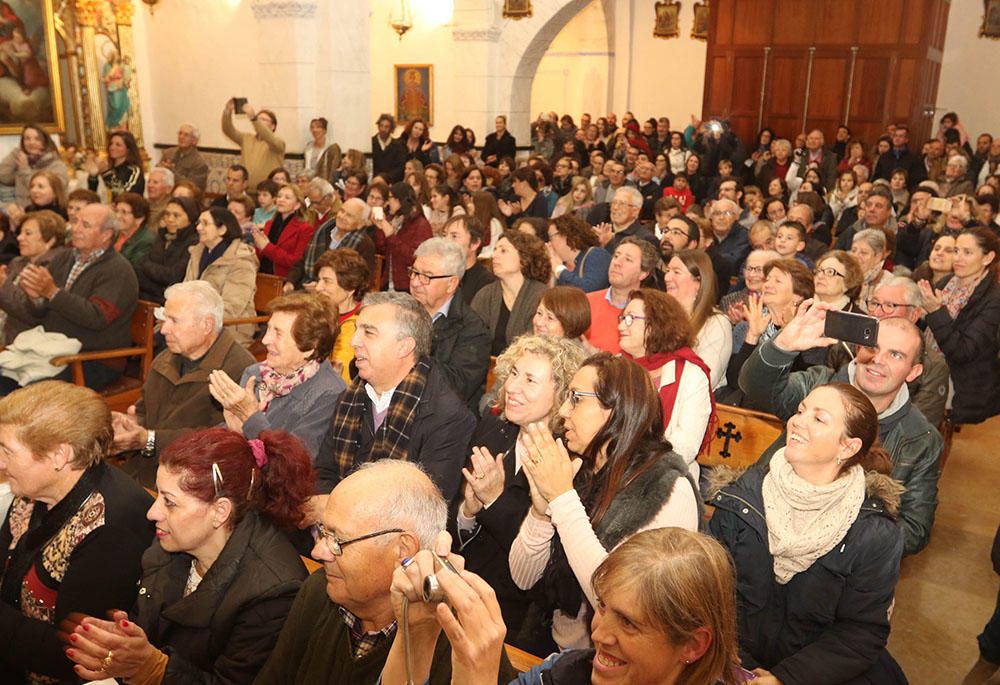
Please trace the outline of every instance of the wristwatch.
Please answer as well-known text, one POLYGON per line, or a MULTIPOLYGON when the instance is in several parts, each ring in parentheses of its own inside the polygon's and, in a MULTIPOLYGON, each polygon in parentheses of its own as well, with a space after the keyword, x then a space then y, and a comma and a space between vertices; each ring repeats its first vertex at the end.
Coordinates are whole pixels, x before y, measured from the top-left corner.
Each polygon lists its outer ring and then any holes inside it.
POLYGON ((155 452, 155 430, 147 430, 147 438, 145 446, 141 452, 141 456, 149 457, 153 456, 155 452))

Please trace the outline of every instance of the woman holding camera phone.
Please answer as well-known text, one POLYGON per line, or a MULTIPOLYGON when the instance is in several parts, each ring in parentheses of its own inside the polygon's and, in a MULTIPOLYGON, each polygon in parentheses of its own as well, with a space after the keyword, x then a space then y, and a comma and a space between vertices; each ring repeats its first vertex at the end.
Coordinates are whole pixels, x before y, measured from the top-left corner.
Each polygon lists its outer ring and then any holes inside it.
MULTIPOLYGON (((614 550, 596 569, 591 580, 600 598, 589 630, 594 648, 564 651, 550 656, 539 665, 509 681, 510 685, 625 683, 632 685, 735 685, 754 676, 738 666, 733 566, 724 549, 708 536, 678 528, 661 528, 636 534, 614 550)), ((502 672, 506 628, 492 587, 476 574, 462 568, 462 557, 450 554, 447 565, 442 560, 451 542, 447 534, 440 534, 435 551, 424 550, 394 572, 392 588, 393 604, 401 626, 403 597, 410 603, 410 627, 422 637, 411 650, 412 682, 424 682, 441 630, 451 645, 451 682, 473 685, 509 682, 502 672), (445 601, 434 605, 423 602, 423 589, 432 573, 445 601), (413 620, 419 610, 420 624, 413 620)), ((382 675, 383 685, 406 683, 406 655, 401 640, 395 640, 382 675)))
POLYGON ((512 580, 523 590, 539 587, 539 619, 552 618, 552 638, 560 648, 589 646, 587 620, 592 607, 599 605, 591 581, 595 569, 617 545, 640 530, 675 526, 697 531, 701 507, 686 463, 664 441, 661 403, 648 373, 634 361, 601 353, 588 358, 572 380, 568 397, 559 410, 564 422, 564 437, 556 441, 545 424, 532 424, 525 433, 528 458, 522 462, 530 489, 531 507, 511 547, 509 559, 512 580))

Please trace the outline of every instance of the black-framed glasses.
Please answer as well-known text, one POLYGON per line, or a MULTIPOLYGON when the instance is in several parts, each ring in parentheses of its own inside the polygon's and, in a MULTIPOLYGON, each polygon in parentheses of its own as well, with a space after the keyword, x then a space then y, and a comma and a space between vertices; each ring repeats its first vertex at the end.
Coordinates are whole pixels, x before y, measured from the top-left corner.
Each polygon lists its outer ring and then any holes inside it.
POLYGON ((755 266, 747 265, 744 269, 745 273, 750 274, 764 274, 764 266, 755 266))
POLYGON ((843 278, 846 276, 838 271, 831 267, 827 267, 825 268, 816 268, 815 271, 816 276, 821 274, 827 277, 832 277, 837 276, 843 278))
POLYGON ((676 228, 668 228, 664 231, 664 235, 687 238, 690 236, 687 230, 676 228))
POLYGON ((571 390, 568 397, 571 407, 576 408, 583 397, 589 397, 598 398, 597 393, 584 391, 571 390))
POLYGON ((315 540, 324 544, 331 555, 340 557, 342 555, 344 547, 357 542, 393 533, 401 533, 405 530, 398 528, 385 529, 346 540, 342 540, 334 533, 330 531, 320 522, 316 522, 313 528, 313 532, 315 540))
POLYGON ((915 306, 910 304, 899 304, 888 302, 881 302, 883 301, 873 299, 869 301, 869 308, 872 313, 879 308, 888 315, 892 315, 897 308, 911 308, 915 306))
POLYGON ((626 327, 631 327, 635 321, 639 320, 643 321, 647 320, 645 316, 640 316, 629 313, 619 315, 618 319, 620 323, 624 323, 626 327))
POLYGON ((429 285, 432 280, 447 278, 454 276, 450 274, 436 275, 426 274, 411 267, 406 270, 410 279, 424 285, 429 285))

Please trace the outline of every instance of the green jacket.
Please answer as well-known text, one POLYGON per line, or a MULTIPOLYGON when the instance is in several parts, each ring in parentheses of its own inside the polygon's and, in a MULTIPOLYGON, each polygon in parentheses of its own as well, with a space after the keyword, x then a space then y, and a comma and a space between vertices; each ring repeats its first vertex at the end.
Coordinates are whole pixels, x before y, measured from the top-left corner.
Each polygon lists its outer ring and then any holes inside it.
MULTIPOLYGON (((899 521, 904 531, 904 554, 913 554, 921 550, 929 540, 937 502, 937 489, 940 472, 939 460, 943 446, 943 438, 909 399, 908 391, 904 385, 899 392, 906 392, 905 399, 891 414, 879 417, 881 446, 890 454, 893 466, 891 476, 906 488, 901 500, 899 521)), ((790 374, 790 366, 795 356, 781 351, 770 341, 758 347, 744 365, 740 373, 739 384, 746 396, 745 407, 773 413, 785 421, 795 413, 800 402, 817 386, 837 382, 850 383, 847 365, 835 372, 825 366, 816 366, 790 374)), ((775 451, 786 443, 784 432, 757 462, 767 464, 775 451)))
POLYGON ((131 264, 136 264, 145 256, 152 246, 154 239, 153 232, 149 230, 148 226, 145 222, 136 231, 121 247, 119 251, 131 264))

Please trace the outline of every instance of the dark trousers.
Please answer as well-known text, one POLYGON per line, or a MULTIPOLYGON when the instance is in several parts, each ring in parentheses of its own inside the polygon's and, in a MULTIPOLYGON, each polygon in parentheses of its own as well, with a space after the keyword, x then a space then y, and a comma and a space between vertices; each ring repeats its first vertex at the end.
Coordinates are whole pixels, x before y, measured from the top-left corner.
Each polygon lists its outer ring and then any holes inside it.
POLYGON ((997 605, 992 616, 980 635, 977 637, 979 643, 980 651, 982 658, 994 664, 1000 664, 1000 591, 998 591, 997 605))

